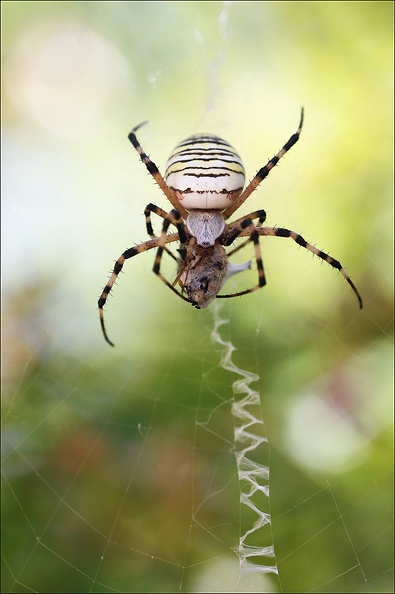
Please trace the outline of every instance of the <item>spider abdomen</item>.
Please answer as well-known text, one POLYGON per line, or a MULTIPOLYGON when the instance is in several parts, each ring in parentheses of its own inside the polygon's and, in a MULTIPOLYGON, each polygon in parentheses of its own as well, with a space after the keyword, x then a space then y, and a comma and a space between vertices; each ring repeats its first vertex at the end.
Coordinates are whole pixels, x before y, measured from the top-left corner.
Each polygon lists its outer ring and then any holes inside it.
POLYGON ((185 209, 223 210, 231 205, 234 200, 239 196, 244 186, 245 172, 241 159, 232 146, 226 141, 216 136, 208 134, 196 134, 179 143, 172 152, 167 163, 165 176, 167 185, 175 191, 177 198, 185 209))

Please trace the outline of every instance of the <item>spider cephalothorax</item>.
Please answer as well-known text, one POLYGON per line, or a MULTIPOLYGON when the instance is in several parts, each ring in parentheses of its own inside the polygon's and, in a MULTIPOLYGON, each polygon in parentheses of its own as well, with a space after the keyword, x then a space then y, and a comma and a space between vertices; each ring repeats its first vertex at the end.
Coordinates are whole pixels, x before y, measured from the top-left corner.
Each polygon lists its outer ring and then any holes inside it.
POLYGON ((362 300, 355 286, 339 261, 310 244, 299 234, 284 228, 262 226, 266 218, 265 210, 257 210, 231 222, 227 222, 229 218, 246 200, 290 148, 298 141, 303 123, 303 108, 299 127, 279 152, 260 169, 244 190, 245 174, 243 164, 235 149, 226 141, 216 136, 208 134, 193 135, 177 145, 169 158, 164 179, 156 166, 144 152, 135 134, 140 125, 133 129, 128 138, 139 154, 141 159, 174 208, 169 213, 154 204, 148 204, 144 211, 147 231, 151 239, 127 250, 116 261, 113 271, 98 301, 100 321, 105 339, 111 345, 104 325, 103 308, 108 296, 126 260, 145 251, 157 248, 153 270, 166 285, 181 298, 199 309, 207 307, 215 298, 230 298, 250 293, 264 286, 266 282, 259 241, 261 236, 272 236, 290 238, 340 271, 354 291, 362 309, 362 300), (251 261, 241 264, 233 264, 228 258, 250 242, 254 243, 258 277, 258 284, 246 290, 230 294, 218 295, 228 277, 251 267, 251 261), (162 274, 160 268, 164 250, 177 261, 177 275, 171 284, 162 274), (156 237, 151 222, 151 212, 163 219, 161 234, 156 237), (225 248, 231 246, 236 239, 242 237, 247 238, 241 245, 227 252, 225 248), (178 258, 165 246, 178 241, 178 258), (174 233, 168 233, 170 225, 178 230, 174 233))

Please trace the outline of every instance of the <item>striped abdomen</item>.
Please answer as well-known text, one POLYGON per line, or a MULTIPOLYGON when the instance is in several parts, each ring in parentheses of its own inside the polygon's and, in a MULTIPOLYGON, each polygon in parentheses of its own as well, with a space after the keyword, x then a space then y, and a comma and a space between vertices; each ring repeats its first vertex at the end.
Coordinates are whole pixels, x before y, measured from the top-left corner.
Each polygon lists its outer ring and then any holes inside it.
POLYGON ((245 176, 244 168, 241 159, 230 144, 226 141, 216 136, 208 134, 196 134, 179 143, 173 151, 167 163, 165 176, 167 185, 175 191, 178 199, 186 209, 200 209, 207 210, 211 209, 222 210, 228 207, 240 194, 244 186, 245 176))

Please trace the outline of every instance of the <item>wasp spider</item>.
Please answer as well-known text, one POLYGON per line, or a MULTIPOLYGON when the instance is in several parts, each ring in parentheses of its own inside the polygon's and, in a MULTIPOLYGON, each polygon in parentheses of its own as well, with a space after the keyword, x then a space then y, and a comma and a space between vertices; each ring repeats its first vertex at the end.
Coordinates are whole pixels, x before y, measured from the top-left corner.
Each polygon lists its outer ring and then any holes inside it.
POLYGON ((98 301, 100 321, 105 340, 114 347, 106 332, 103 315, 103 308, 110 292, 126 260, 151 249, 156 249, 153 271, 168 287, 182 299, 199 309, 207 307, 213 299, 234 297, 250 293, 264 286, 266 282, 259 240, 260 236, 272 236, 290 238, 341 272, 355 293, 362 309, 361 296, 340 262, 307 242, 301 235, 284 228, 262 226, 266 218, 265 210, 257 210, 231 222, 226 222, 267 176, 271 170, 299 139, 303 122, 303 108, 299 127, 278 153, 261 168, 244 190, 245 173, 242 161, 234 149, 227 141, 210 134, 200 134, 194 135, 179 143, 169 157, 164 178, 154 163, 143 150, 135 134, 141 124, 132 130, 128 137, 143 162, 173 207, 169 213, 151 203, 145 208, 146 230, 151 239, 125 251, 116 262, 112 273, 98 301), (251 261, 236 265, 230 262, 229 257, 249 242, 253 242, 257 267, 258 284, 252 288, 231 294, 218 294, 227 279, 232 275, 251 267, 251 261), (164 250, 177 261, 177 273, 172 283, 161 274, 161 263, 164 250), (151 221, 152 212, 163 220, 160 236, 155 235, 151 221), (247 237, 242 244, 227 253, 225 248, 231 246, 236 238, 247 237), (166 245, 178 241, 177 259, 166 245), (174 233, 168 233, 171 225, 175 228, 174 233))

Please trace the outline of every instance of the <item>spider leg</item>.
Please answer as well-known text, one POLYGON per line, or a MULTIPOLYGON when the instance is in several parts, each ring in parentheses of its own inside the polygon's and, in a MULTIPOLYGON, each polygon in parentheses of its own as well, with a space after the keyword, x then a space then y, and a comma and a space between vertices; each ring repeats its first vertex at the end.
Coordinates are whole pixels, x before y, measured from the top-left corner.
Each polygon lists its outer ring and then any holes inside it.
POLYGON ((237 252, 242 249, 249 243, 250 243, 250 239, 249 238, 243 242, 226 254, 228 258, 235 254, 237 252))
MULTIPOLYGON (((306 249, 326 262, 331 266, 341 272, 344 277, 354 292, 358 300, 360 309, 362 309, 363 305, 361 296, 351 279, 339 261, 333 258, 306 241, 302 236, 290 230, 284 228, 270 227, 264 227, 257 229, 257 234, 264 236, 272 236, 290 238, 294 240, 297 244, 306 249)), ((246 227, 240 234, 240 236, 247 235, 251 232, 246 227)))
MULTIPOLYGON (((230 231, 231 232, 226 245, 228 245, 232 242, 239 236, 244 236, 248 235, 248 241, 252 241, 254 243, 255 255, 258 273, 258 284, 250 289, 226 295, 217 295, 217 298, 229 298, 244 295, 255 291, 266 285, 266 281, 261 252, 259 238, 259 233, 261 229, 260 225, 265 219, 266 215, 265 211, 261 210, 250 214, 232 223, 230 231), (258 225, 255 225, 251 220, 259 217, 258 225)), ((233 253, 242 246, 238 246, 240 247, 230 253, 233 253)))
MULTIPOLYGON (((158 247, 160 243, 164 241, 162 237, 158 238, 155 238, 142 243, 138 246, 127 249, 118 259, 115 263, 113 271, 110 276, 105 287, 104 288, 98 301, 99 317, 102 330, 105 339, 111 346, 115 346, 110 340, 107 334, 104 322, 104 316, 103 309, 108 297, 117 278, 121 271, 126 260, 139 254, 152 249, 158 247)), ((178 241, 179 237, 178 233, 174 233, 166 236, 165 241, 167 243, 178 241)))
POLYGON ((183 218, 186 219, 188 214, 184 207, 180 203, 177 199, 174 192, 169 188, 155 163, 147 156, 140 144, 135 134, 135 132, 144 124, 140 124, 133 129, 128 136, 128 138, 140 156, 147 169, 175 209, 177 209, 183 218))
MULTIPOLYGON (((235 224, 239 223, 247 218, 254 220, 255 218, 259 218, 258 223, 256 223, 256 228, 261 227, 262 223, 266 220, 266 212, 263 210, 258 210, 233 222, 229 226, 229 230, 231 230, 235 224)), ((248 239, 226 254, 228 258, 243 248, 250 242, 250 237, 248 239)), ((233 236, 227 238, 226 245, 230 245, 236 239, 240 232, 239 232, 233 236)))
MULTIPOLYGON (((185 260, 187 256, 187 251, 185 245, 187 241, 184 222, 179 212, 175 209, 166 215, 163 225, 161 235, 159 238, 158 248, 154 262, 153 271, 162 281, 167 286, 176 294, 185 301, 189 303, 194 303, 180 292, 161 274, 160 269, 163 252, 165 248, 165 244, 167 243, 167 231, 170 224, 174 225, 177 227, 180 244, 179 250, 181 261, 185 260)), ((178 274, 174 285, 178 280, 180 275, 178 274)))
POLYGON ((302 128, 304 115, 304 111, 302 107, 299 126, 296 132, 289 139, 278 153, 268 161, 268 163, 257 172, 255 176, 241 194, 223 213, 225 220, 229 218, 244 202, 259 185, 268 175, 272 168, 276 166, 279 161, 294 145, 299 139, 302 128))
POLYGON ((157 237, 152 226, 150 213, 154 213, 164 219, 168 216, 168 213, 159 207, 151 203, 146 206, 144 212, 146 223, 146 227, 148 235, 152 238, 157 237))
MULTIPOLYGON (((149 215, 153 212, 164 219, 168 216, 168 213, 159 207, 151 203, 146 206, 144 213, 146 221, 146 227, 148 235, 152 238, 157 237, 154 232, 151 221, 151 216, 149 215)), ((169 249, 165 247, 164 250, 176 261, 178 260, 176 256, 169 249)))
MULTIPOLYGON (((266 220, 266 212, 262 209, 260 209, 242 217, 236 220, 229 224, 226 230, 223 234, 223 238, 221 241, 222 244, 226 246, 230 246, 236 238, 240 235, 244 228, 245 221, 252 221, 258 219, 257 227, 261 227, 262 223, 266 220)), ((234 250, 229 253, 233 253, 242 247, 240 246, 234 250)), ((251 240, 247 240, 246 243, 251 240)))

